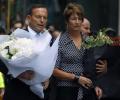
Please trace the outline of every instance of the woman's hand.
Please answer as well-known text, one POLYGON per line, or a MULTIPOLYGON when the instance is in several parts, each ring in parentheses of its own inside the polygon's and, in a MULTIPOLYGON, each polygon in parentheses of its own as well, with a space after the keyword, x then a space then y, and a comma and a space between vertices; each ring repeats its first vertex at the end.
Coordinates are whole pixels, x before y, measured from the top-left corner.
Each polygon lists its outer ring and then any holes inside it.
POLYGON ((90 79, 83 76, 80 76, 78 83, 80 84, 84 87, 88 89, 92 87, 93 85, 92 81, 90 79))

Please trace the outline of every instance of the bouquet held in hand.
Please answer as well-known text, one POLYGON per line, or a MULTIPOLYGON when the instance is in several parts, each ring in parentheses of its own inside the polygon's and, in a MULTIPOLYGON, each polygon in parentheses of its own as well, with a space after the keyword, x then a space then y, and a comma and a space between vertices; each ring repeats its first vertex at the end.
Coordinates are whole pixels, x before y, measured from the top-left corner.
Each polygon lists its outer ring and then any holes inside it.
POLYGON ((30 70, 34 72, 35 73, 32 79, 30 80, 21 79, 21 81, 25 82, 27 85, 31 85, 30 86, 31 91, 35 93, 37 95, 43 98, 44 96, 43 92, 43 88, 41 82, 43 82, 48 79, 51 75, 54 68, 55 63, 57 56, 58 48, 58 44, 59 38, 55 41, 52 47, 48 47, 44 49, 43 50, 42 46, 38 45, 38 42, 31 38, 29 37, 30 33, 26 31, 21 29, 18 29, 13 32, 13 35, 7 35, 1 38, 0 39, 0 58, 6 65, 8 69, 8 74, 10 74, 15 78, 25 71, 30 70), (5 38, 5 39, 2 38, 6 37, 5 38))
POLYGON ((86 66, 85 71, 85 75, 86 73, 89 77, 94 78, 95 75, 96 77, 96 67, 95 67, 98 60, 100 59, 101 60, 105 60, 103 59, 107 60, 108 58, 107 53, 109 45, 110 45, 114 42, 110 39, 110 37, 106 35, 106 28, 104 28, 97 32, 96 36, 88 36, 85 40, 83 44, 83 46, 86 50, 85 59, 86 57, 85 62, 85 68, 86 66))
POLYGON ((83 42, 83 46, 84 48, 93 52, 93 56, 94 56, 96 60, 100 58, 104 58, 103 59, 105 58, 106 59, 105 55, 106 56, 105 52, 106 53, 108 46, 112 44, 113 42, 110 37, 106 35, 107 30, 106 32, 107 28, 102 28, 104 29, 101 29, 98 31, 96 36, 90 36, 86 37, 85 41, 83 42))
POLYGON ((88 49, 90 48, 99 47, 106 45, 110 45, 114 42, 110 39, 110 37, 106 35, 106 30, 108 29, 104 28, 98 31, 96 36, 90 36, 86 37, 85 42, 84 40, 83 46, 88 49))

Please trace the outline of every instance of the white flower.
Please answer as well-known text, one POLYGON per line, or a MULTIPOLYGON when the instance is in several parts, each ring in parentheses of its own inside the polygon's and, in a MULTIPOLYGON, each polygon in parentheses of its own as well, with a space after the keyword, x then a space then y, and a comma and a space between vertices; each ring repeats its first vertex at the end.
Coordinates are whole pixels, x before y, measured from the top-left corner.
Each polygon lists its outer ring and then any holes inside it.
POLYGON ((2 57, 7 58, 5 59, 9 59, 9 55, 7 54, 8 52, 8 50, 4 49, 6 50, 2 50, 1 53, 2 57))
POLYGON ((14 59, 21 57, 22 56, 31 57, 29 56, 33 53, 33 49, 34 43, 31 39, 23 38, 12 38, 12 41, 11 39, 8 41, 1 44, 0 45, 0 53, 2 56, 3 57, 6 59, 7 59, 16 60, 14 59))

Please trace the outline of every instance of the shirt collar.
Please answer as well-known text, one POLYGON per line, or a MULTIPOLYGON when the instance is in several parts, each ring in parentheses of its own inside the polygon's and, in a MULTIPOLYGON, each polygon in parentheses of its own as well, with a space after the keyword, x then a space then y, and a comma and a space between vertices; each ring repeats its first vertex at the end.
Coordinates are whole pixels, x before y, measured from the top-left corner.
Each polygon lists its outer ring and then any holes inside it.
POLYGON ((41 32, 38 33, 33 30, 29 25, 28 27, 28 31, 34 35, 38 34, 42 34, 47 30, 45 29, 41 32))
MULTIPOLYGON (((70 37, 70 34, 68 32, 64 32, 66 33, 63 33, 62 40, 61 39, 62 44, 66 45, 67 44, 73 41, 70 37)), ((84 41, 83 38, 82 36, 82 41, 84 41)), ((80 34, 81 34, 81 33, 80 32, 80 34)))

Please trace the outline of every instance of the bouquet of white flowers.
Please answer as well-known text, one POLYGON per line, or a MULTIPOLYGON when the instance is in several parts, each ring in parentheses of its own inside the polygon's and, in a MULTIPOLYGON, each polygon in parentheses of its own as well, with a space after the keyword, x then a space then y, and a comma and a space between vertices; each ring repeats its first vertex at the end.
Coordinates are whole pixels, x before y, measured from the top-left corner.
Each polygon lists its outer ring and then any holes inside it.
POLYGON ((8 69, 10 74, 14 77, 16 77, 22 73, 27 70, 31 70, 35 72, 35 74, 32 80, 23 80, 22 78, 22 81, 29 85, 30 85, 31 90, 36 94, 41 97, 44 97, 43 90, 43 86, 42 88, 41 82, 43 82, 48 79, 51 75, 54 68, 55 63, 57 56, 58 48, 58 44, 59 38, 57 38, 52 47, 48 47, 50 48, 40 50, 40 48, 42 48, 42 46, 40 47, 38 47, 37 42, 33 39, 29 38, 29 32, 26 31, 21 29, 17 29, 14 33, 14 35, 8 36, 7 37, 6 41, 3 39, 2 39, 1 38, 0 49, 0 57, 6 65, 8 69), (4 40, 4 42, 2 41, 3 40, 4 40), (23 34, 20 34, 21 33, 23 34))
POLYGON ((3 42, 5 43, 0 44, 0 54, 4 59, 13 61, 14 60, 15 60, 21 56, 24 56, 28 57, 32 54, 33 50, 33 45, 34 47, 33 43, 34 44, 32 40, 31 39, 23 38, 14 38, 14 36, 12 40, 12 37, 10 37, 9 41, 3 42))

